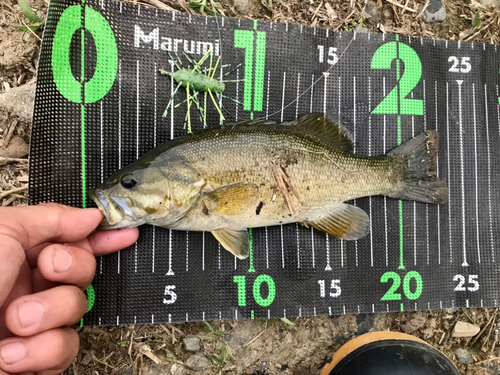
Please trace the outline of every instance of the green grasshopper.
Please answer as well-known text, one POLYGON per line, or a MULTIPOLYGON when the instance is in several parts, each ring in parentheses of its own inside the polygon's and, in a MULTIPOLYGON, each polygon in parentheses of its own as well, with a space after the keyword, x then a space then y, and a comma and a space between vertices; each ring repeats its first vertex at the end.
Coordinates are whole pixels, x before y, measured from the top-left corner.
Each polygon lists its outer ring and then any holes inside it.
MULTIPOLYGON (((195 104, 200 113, 200 119, 206 126, 206 115, 207 97, 205 94, 205 99, 204 106, 201 106, 198 97, 200 92, 208 92, 211 99, 220 116, 222 121, 226 121, 218 104, 214 97, 214 92, 219 100, 221 96, 241 104, 235 100, 226 96, 222 95, 225 90, 225 82, 235 82, 233 81, 224 81, 214 78, 217 69, 220 63, 220 55, 213 69, 213 52, 210 48, 201 59, 197 62, 191 59, 188 55, 184 53, 189 62, 194 65, 193 69, 182 68, 177 61, 170 56, 177 69, 175 72, 170 72, 160 69, 160 73, 171 76, 178 84, 174 91, 164 112, 162 117, 166 117, 170 108, 173 104, 174 97, 181 86, 186 89, 187 110, 185 120, 188 125, 188 131, 192 134, 191 125, 191 114, 190 114, 192 103, 196 103, 195 104), (203 71, 200 66, 210 57, 210 63, 209 68, 203 71)), ((225 74, 225 76, 229 74, 240 66, 225 74)), ((185 102, 183 102, 176 105, 176 107, 185 102)))

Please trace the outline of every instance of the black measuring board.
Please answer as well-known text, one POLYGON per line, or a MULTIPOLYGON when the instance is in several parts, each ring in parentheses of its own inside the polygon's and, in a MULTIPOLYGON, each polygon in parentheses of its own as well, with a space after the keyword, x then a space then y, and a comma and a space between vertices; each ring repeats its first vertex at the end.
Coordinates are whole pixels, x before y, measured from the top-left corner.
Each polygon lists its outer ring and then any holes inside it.
MULTIPOLYGON (((222 57, 217 76, 226 74, 226 97, 219 100, 226 123, 253 118, 289 121, 311 112, 324 112, 331 118, 344 124, 352 133, 356 155, 382 155, 425 129, 438 129, 440 136, 438 174, 449 183, 450 202, 440 206, 395 200, 378 196, 352 201, 370 215, 371 233, 360 241, 343 241, 298 224, 252 229, 252 256, 242 261, 223 249, 210 233, 173 231, 142 225, 137 245, 99 259, 94 283, 95 303, 84 319, 84 324, 117 324, 190 321, 238 318, 271 318, 432 309, 456 306, 473 307, 496 307, 500 296, 498 237, 500 226, 500 167, 499 56, 496 45, 415 38, 400 35, 340 32, 289 24, 189 15, 113 1, 87 1, 51 0, 43 38, 37 88, 30 161, 29 204, 52 201, 80 207, 94 206, 87 193, 111 174, 159 144, 188 132, 184 127, 186 90, 180 88, 166 117, 161 117, 177 85, 171 77, 159 74, 159 69, 177 70, 167 52, 178 53, 185 67, 190 64, 182 53, 183 49, 197 62, 211 47, 215 58, 222 57)), ((207 101, 207 126, 217 126, 222 119, 209 97, 207 101)), ((204 127, 195 108, 190 112, 193 132, 204 127)))

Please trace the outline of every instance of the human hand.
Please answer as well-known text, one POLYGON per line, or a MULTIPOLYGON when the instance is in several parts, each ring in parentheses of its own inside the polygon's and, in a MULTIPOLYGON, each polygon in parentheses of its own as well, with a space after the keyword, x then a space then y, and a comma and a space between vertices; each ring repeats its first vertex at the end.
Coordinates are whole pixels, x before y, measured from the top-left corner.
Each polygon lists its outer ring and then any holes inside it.
POLYGON ((60 374, 71 364, 79 349, 79 336, 69 326, 79 321, 86 311, 87 303, 84 291, 92 281, 96 266, 95 256, 113 252, 133 244, 138 238, 137 228, 92 233, 104 216, 99 209, 79 209, 51 203, 32 206, 0 208, 0 375, 18 373, 44 375, 60 374))

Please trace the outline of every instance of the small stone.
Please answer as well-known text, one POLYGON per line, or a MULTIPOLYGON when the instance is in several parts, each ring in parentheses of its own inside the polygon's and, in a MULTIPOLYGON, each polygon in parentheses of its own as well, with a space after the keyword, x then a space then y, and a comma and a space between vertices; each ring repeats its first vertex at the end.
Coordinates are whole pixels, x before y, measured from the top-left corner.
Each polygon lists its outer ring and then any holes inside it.
POLYGON ((202 343, 200 339, 196 337, 186 337, 182 339, 183 347, 183 349, 188 352, 197 352, 201 350, 202 348, 202 343))
POLYGON ((465 364, 470 364, 473 360, 472 355, 466 350, 462 348, 459 348, 455 350, 455 355, 458 361, 465 364))
POLYGON ((195 371, 200 371, 204 369, 210 365, 209 361, 204 355, 200 353, 201 354, 196 354, 189 357, 185 363, 186 366, 195 371))
POLYGON ((458 321, 455 326, 452 335, 452 337, 472 337, 479 333, 480 329, 481 328, 477 326, 466 322, 460 321, 458 321))
MULTIPOLYGON (((0 157, 11 158, 23 158, 27 156, 29 151, 29 146, 21 137, 17 136, 13 136, 10 140, 6 148, 0 147, 0 157)), ((0 165, 3 165, 2 161, 0 161, 0 165)))
POLYGON ((241 14, 245 14, 249 11, 250 5, 250 4, 249 0, 234 0, 234 5, 236 10, 241 14))
POLYGON ((381 21, 382 17, 381 13, 379 11, 375 2, 371 0, 368 0, 365 7, 364 12, 364 16, 371 21, 376 22, 374 23, 381 21))
POLYGON ((441 22, 445 19, 446 15, 446 9, 442 1, 440 0, 431 0, 429 5, 426 9, 424 13, 424 18, 425 22, 431 23, 432 22, 441 22))
POLYGON ((480 3, 484 6, 488 8, 491 7, 491 6, 495 8, 500 9, 500 0, 479 0, 479 4, 480 3))
POLYGON ((453 314, 459 310, 459 308, 458 307, 455 307, 451 308, 443 309, 447 312, 445 313, 452 314, 453 314))
POLYGON ((127 368, 129 369, 125 370, 124 375, 134 375, 134 371, 133 368, 127 368))
POLYGON ((18 116, 22 121, 31 122, 33 114, 33 109, 36 83, 31 83, 18 87, 12 88, 8 91, 0 95, 0 108, 12 115, 18 116))
POLYGON ((185 368, 177 364, 173 364, 171 368, 170 369, 170 373, 173 375, 184 375, 185 373, 185 368))
POLYGON ((225 334, 224 336, 224 340, 226 341, 230 341, 232 339, 232 335, 230 334, 225 334))
MULTIPOLYGON (((155 364, 153 363, 146 363, 143 368, 141 372, 142 375, 170 375, 171 373, 168 368, 163 367, 155 364)), ((133 374, 133 370, 132 368, 132 373, 130 374, 133 374)))
POLYGON ((404 332, 409 334, 414 332, 424 326, 427 320, 425 316, 423 315, 418 315, 414 317, 411 320, 404 324, 401 327, 403 331, 404 332))

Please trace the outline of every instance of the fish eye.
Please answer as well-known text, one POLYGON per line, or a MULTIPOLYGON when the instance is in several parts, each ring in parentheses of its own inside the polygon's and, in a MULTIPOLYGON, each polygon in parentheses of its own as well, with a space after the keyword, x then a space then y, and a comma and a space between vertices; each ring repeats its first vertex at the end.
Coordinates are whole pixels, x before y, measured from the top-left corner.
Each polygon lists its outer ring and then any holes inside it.
POLYGON ((126 189, 130 189, 134 187, 137 183, 137 180, 131 175, 125 175, 121 180, 121 185, 126 189))

